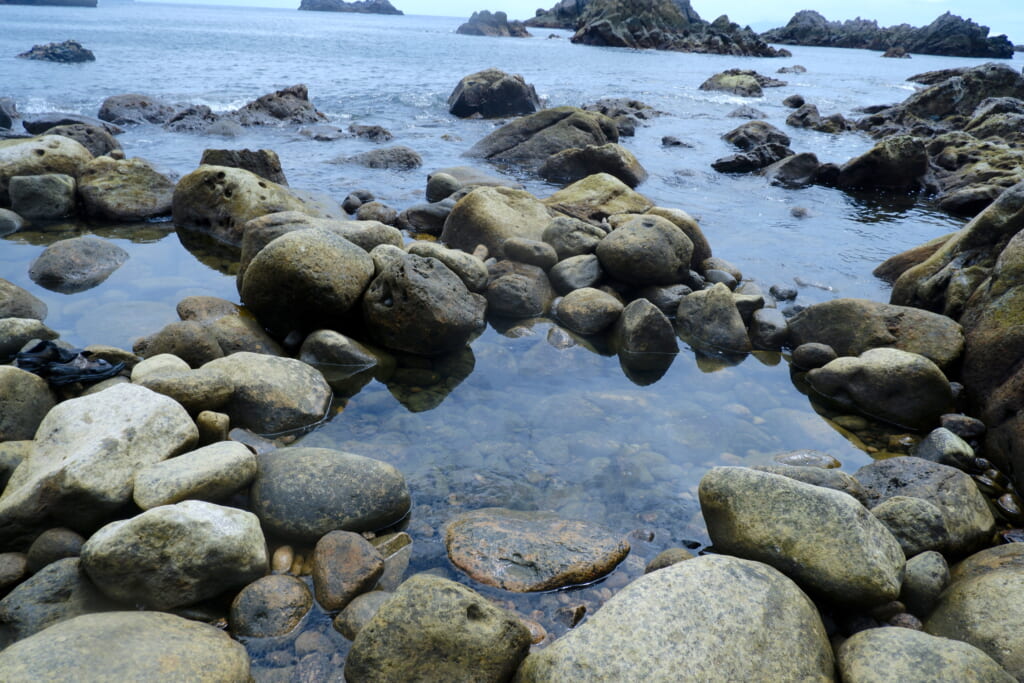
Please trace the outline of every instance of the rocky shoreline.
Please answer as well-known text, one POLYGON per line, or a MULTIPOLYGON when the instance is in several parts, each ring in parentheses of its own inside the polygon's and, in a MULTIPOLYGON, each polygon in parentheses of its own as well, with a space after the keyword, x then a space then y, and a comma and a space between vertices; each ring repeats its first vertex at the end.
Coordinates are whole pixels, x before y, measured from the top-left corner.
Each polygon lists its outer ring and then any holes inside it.
MULTIPOLYGON (((227 125, 331 128, 301 85, 268 94, 221 118, 192 106, 180 111, 140 94, 112 96, 93 119, 21 120, 33 137, 0 141, 0 223, 5 233, 76 214, 111 223, 170 216, 181 237, 215 239, 237 262, 239 302, 192 296, 177 302, 179 320, 139 340, 133 348, 62 349, 41 301, 19 286, 0 280, 0 518, 0 678, 13 681, 57 677, 178 678, 408 680, 425 675, 456 680, 670 679, 683 670, 722 680, 941 676, 1006 681, 1023 677, 1022 545, 1024 512, 1020 497, 1017 273, 1024 181, 985 181, 963 230, 884 264, 895 283, 891 304, 842 298, 804 308, 790 305, 796 292, 746 281, 739 267, 720 258, 685 206, 658 206, 639 191, 648 172, 622 142, 658 112, 635 100, 544 108, 524 78, 489 69, 463 78, 447 102, 452 115, 509 119, 466 150, 474 160, 560 184, 548 197, 528 193, 506 178, 472 167, 435 168, 425 175, 424 202, 397 211, 356 191, 341 203, 289 187, 272 150, 208 150, 203 164, 175 182, 119 148, 118 127, 160 122, 173 132, 227 125), (399 468, 359 453, 292 443, 331 415, 334 397, 352 395, 373 377, 430 376, 457 364, 489 321, 515 334, 536 317, 553 321, 560 336, 617 353, 624 372, 641 385, 661 378, 683 343, 713 359, 784 350, 794 384, 848 420, 889 424, 911 436, 905 453, 846 474, 832 456, 808 451, 778 454, 768 466, 712 468, 700 481, 699 500, 711 545, 640 557, 643 539, 548 513, 482 507, 449 515, 441 535, 450 563, 481 590, 427 573, 405 576, 417 539, 415 491, 399 468), (572 603, 557 613, 518 614, 482 586, 512 594, 573 587, 599 580, 624 566, 596 611, 572 603), (301 628, 315 613, 334 626, 329 632, 301 628), (271 652, 253 660, 239 641, 271 652), (556 618, 570 628, 562 638, 550 635, 556 618)), ((874 150, 833 170, 792 151, 786 134, 758 120, 726 133, 740 151, 720 170, 763 168, 772 182, 827 181, 850 190, 887 192, 929 187, 935 141, 947 134, 997 155, 1024 108, 1024 77, 1010 68, 987 66, 921 76, 929 84, 902 104, 829 125, 803 102, 791 123, 868 130, 881 138, 874 150)), ((30 267, 32 281, 53 291, 86 291, 120 268, 125 258, 108 239, 85 237, 56 241, 30 267)), ((422 163, 411 148, 383 147, 346 162, 413 171, 422 163)), ((709 77, 708 88, 787 87, 753 71, 709 77)), ((431 405, 433 389, 408 392, 421 410, 431 405)))

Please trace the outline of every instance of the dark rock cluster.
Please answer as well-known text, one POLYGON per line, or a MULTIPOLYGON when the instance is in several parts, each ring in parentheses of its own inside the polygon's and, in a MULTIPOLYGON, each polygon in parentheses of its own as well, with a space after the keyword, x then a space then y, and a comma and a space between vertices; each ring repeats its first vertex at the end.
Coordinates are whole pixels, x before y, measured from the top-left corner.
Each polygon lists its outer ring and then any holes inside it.
POLYGON ((20 58, 66 63, 77 63, 95 61, 95 55, 89 50, 84 48, 78 41, 68 40, 60 43, 51 43, 44 45, 36 45, 26 52, 16 55, 20 58))
POLYGON ((515 21, 509 22, 505 12, 499 11, 492 13, 487 10, 478 12, 474 12, 468 21, 459 26, 455 33, 467 35, 498 37, 531 37, 522 21, 515 21))
POLYGON ((299 10, 344 12, 353 13, 402 15, 404 13, 397 9, 387 0, 359 0, 352 2, 346 2, 342 0, 302 0, 299 10))

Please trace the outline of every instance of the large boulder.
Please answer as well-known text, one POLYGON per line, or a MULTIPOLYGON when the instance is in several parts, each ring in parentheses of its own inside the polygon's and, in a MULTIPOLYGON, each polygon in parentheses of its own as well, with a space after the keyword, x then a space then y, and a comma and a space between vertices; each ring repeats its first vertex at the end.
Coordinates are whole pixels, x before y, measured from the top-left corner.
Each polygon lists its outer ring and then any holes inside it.
POLYGON ((505 260, 497 262, 490 269, 490 279, 484 295, 487 303, 487 313, 508 318, 528 318, 546 314, 556 295, 544 270, 537 266, 514 261, 505 260))
POLYGON ((985 652, 1016 679, 1021 680, 1024 675, 1024 566, 1024 546, 1014 543, 983 550, 952 568, 950 585, 941 595, 934 609, 925 621, 925 631, 932 635, 965 642, 985 652))
POLYGON ((135 503, 143 510, 191 499, 213 502, 225 499, 233 493, 248 486, 256 476, 257 462, 255 455, 243 444, 232 441, 215 443, 185 454, 142 468, 135 477, 133 496, 135 503))
POLYGON ((676 325, 681 336, 695 346, 703 349, 720 352, 744 353, 750 351, 752 347, 746 328, 732 293, 724 283, 716 283, 712 287, 689 294, 680 300, 676 313, 676 325))
POLYGON ((177 504, 156 507, 127 520, 110 523, 93 534, 81 548, 81 567, 97 587, 110 598, 128 604, 138 604, 157 609, 167 609, 192 604, 218 595, 229 589, 241 587, 265 575, 269 568, 266 543, 257 517, 251 513, 202 501, 185 501, 177 504))
POLYGON ((938 366, 924 356, 892 348, 874 348, 854 357, 841 357, 807 373, 807 383, 818 394, 846 409, 905 428, 925 430, 938 426, 939 416, 950 411, 954 402, 949 382, 938 366))
POLYGON ((777 87, 784 86, 785 82, 770 78, 762 75, 752 70, 730 69, 714 75, 707 79, 699 86, 699 90, 726 92, 743 97, 763 97, 763 87, 777 87))
POLYGON ((867 152, 845 163, 841 168, 836 182, 839 187, 853 190, 876 189, 906 192, 919 190, 926 185, 926 176, 929 171, 929 159, 924 143, 921 139, 908 135, 896 135, 883 139, 867 152))
POLYGON ((574 332, 586 336, 602 332, 618 320, 624 307, 621 301, 607 292, 590 287, 582 287, 569 292, 557 303, 556 312, 557 318, 565 327, 574 332))
POLYGON ((340 325, 346 314, 359 300, 374 274, 374 264, 367 252, 341 236, 320 228, 314 228, 285 233, 261 249, 247 266, 240 290, 242 301, 271 332, 283 336, 292 330, 307 331, 340 325))
POLYGON ((0 318, 22 318, 26 319, 45 320, 48 310, 47 305, 28 291, 7 280, 0 278, 0 318))
POLYGON ((167 177, 160 173, 148 162, 139 158, 116 160, 109 157, 99 157, 85 166, 78 182, 78 192, 86 214, 99 219, 128 222, 169 215, 172 207, 172 200, 175 184, 167 177))
POLYGON ((533 86, 526 83, 521 75, 511 75, 497 69, 492 68, 463 77, 450 95, 447 102, 450 113, 461 118, 476 116, 484 118, 496 118, 532 114, 540 108, 540 101, 533 86))
POLYGON ((72 139, 81 144, 95 157, 123 153, 123 149, 119 141, 107 129, 100 125, 85 123, 67 123, 48 128, 44 131, 46 135, 58 135, 72 139))
POLYGON ((79 63, 95 61, 95 55, 89 50, 83 47, 77 40, 66 40, 59 43, 51 43, 40 45, 35 45, 28 51, 18 54, 17 57, 35 60, 40 60, 61 63, 79 63))
POLYGON ((520 668, 516 680, 524 683, 581 680, 677 680, 681 677, 696 680, 736 681, 747 680, 805 680, 826 681, 833 680, 833 654, 814 603, 788 578, 765 564, 727 556, 707 555, 663 568, 634 580, 579 626, 544 649, 531 653, 520 668))
POLYGON ((180 179, 175 188, 172 200, 173 219, 177 226, 206 232, 222 242, 237 246, 241 244, 243 233, 242 227, 250 220, 272 213, 287 211, 314 212, 302 200, 285 188, 242 169, 214 166, 202 166, 180 179))
POLYGON ((868 505, 873 511, 896 497, 909 497, 921 499, 938 508, 943 529, 943 542, 934 549, 954 558, 964 556, 987 544, 995 528, 995 521, 986 498, 980 491, 971 477, 959 469, 918 458, 905 456, 876 461, 859 469, 854 476, 864 486, 868 497, 868 505))
POLYGON ((244 125, 263 125, 283 123, 293 124, 318 123, 326 118, 322 113, 318 112, 308 98, 308 91, 305 85, 299 84, 262 96, 244 106, 235 112, 235 117, 244 125))
POLYGON ((56 135, 45 135, 36 138, 24 139, 0 140, 0 206, 10 206, 10 197, 8 187, 11 178, 18 176, 42 175, 52 173, 63 174, 77 178, 94 156, 81 144, 67 137, 56 135))
POLYGON ((251 506, 267 531, 285 538, 312 543, 330 531, 341 530, 358 532, 375 531, 398 522, 407 514, 410 506, 409 490, 401 473, 390 464, 350 453, 322 448, 291 447, 270 451, 259 456, 259 470, 251 491, 251 506))
POLYGON ((92 236, 81 236, 57 241, 46 248, 30 265, 29 274, 34 282, 47 289, 65 294, 81 292, 97 286, 103 282, 128 259, 128 252, 109 240, 92 236))
MULTIPOLYGON (((509 22, 505 12, 499 11, 492 13, 486 9, 478 12, 474 12, 468 21, 462 24, 455 30, 457 34, 496 37, 530 37, 529 33, 521 21, 509 22)), ((537 106, 529 111, 519 113, 530 113, 535 110, 537 106)))
POLYGON ((478 187, 467 194, 455 204, 445 222, 441 238, 448 246, 472 253, 479 244, 486 246, 490 254, 500 258, 503 254, 502 245, 507 238, 518 237, 540 240, 551 218, 551 213, 537 198, 525 191, 506 187, 478 187))
POLYGON ((375 682, 424 680, 475 681, 504 681, 510 679, 529 650, 531 638, 529 630, 519 619, 468 588, 449 580, 420 573, 405 581, 394 594, 358 632, 345 664, 345 680, 375 682))
POLYGON ((204 150, 200 161, 201 165, 223 166, 247 170, 265 179, 283 186, 288 185, 280 160, 276 152, 266 149, 253 150, 247 149, 208 149, 204 150))
POLYGON ((79 557, 68 557, 48 564, 19 585, 0 601, 0 631, 7 630, 13 640, 22 640, 55 624, 81 615, 110 609, 114 604, 102 594, 82 571, 79 557))
POLYGON ((543 110, 531 115, 518 118, 491 133, 475 144, 469 151, 468 155, 522 167, 535 171, 553 154, 572 148, 583 148, 589 145, 601 145, 618 141, 618 128, 613 120, 601 114, 567 106, 543 110))
POLYGON ((399 145, 386 148, 375 149, 337 160, 346 163, 352 163, 375 169, 409 170, 422 167, 422 157, 414 150, 406 146, 399 145))
POLYGON ((64 174, 19 175, 10 179, 8 186, 11 209, 20 216, 29 219, 54 220, 65 218, 74 215, 76 208, 76 180, 70 176, 64 174))
POLYGON ((687 279, 694 245, 687 235, 668 219, 653 215, 646 215, 637 217, 619 226, 598 243, 596 253, 603 269, 613 277, 623 282, 637 286, 677 284, 687 279))
POLYGON ((56 402, 48 384, 45 380, 34 374, 12 366, 0 366, 0 442, 9 441, 30 440, 34 438, 38 426, 56 402))
POLYGON ((621 214, 642 214, 653 208, 651 200, 630 188, 619 179, 607 173, 599 173, 582 179, 556 192, 542 202, 548 207, 561 214, 599 225, 604 219, 621 214))
POLYGON ((647 179, 647 172, 631 152, 617 143, 608 143, 600 146, 592 145, 582 148, 571 148, 549 156, 538 170, 538 174, 549 182, 570 183, 597 173, 607 173, 618 178, 633 189, 647 179))
POLYGON ((0 540, 8 544, 18 544, 43 529, 61 525, 84 531, 90 531, 130 500, 135 475, 143 467, 188 450, 198 439, 197 428, 185 410, 175 401, 135 385, 120 384, 93 394, 63 402, 51 409, 40 425, 29 455, 13 474, 0 500, 0 540))
POLYGON ((127 611, 84 615, 53 626, 0 652, 0 671, 7 682, 18 683, 46 680, 71 680, 89 682, 116 680, 214 680, 226 683, 244 683, 251 680, 249 658, 243 645, 234 641, 227 633, 207 624, 160 612, 127 611))
POLYGON ((371 337, 387 348, 425 356, 439 355, 462 348, 483 327, 486 301, 482 295, 470 292, 460 278, 439 260, 404 253, 399 249, 379 247, 380 250, 393 249, 395 254, 378 267, 376 275, 363 296, 362 305, 363 316, 371 337))
POLYGON ((858 632, 844 642, 837 651, 837 665, 843 681, 858 682, 889 680, 969 680, 981 683, 1012 683, 1015 679, 985 652, 967 643, 948 638, 937 637, 908 628, 875 628, 858 632))
POLYGON ((148 123, 159 124, 165 123, 174 113, 173 107, 160 99, 141 94, 131 93, 107 97, 101 105, 97 117, 103 121, 119 125, 148 123))
POLYGON ((922 355, 934 362, 941 368, 947 368, 960 357, 964 347, 963 331, 957 322, 945 316, 916 308, 881 303, 863 299, 842 298, 811 305, 789 320, 790 337, 793 348, 806 343, 820 343, 830 345, 840 356, 856 356, 872 348, 890 347, 922 355))
POLYGON ((699 487, 701 507, 716 551, 770 564, 811 592, 837 602, 858 605, 879 605, 895 599, 899 594, 905 566, 904 552, 889 531, 867 509, 851 496, 835 490, 803 483, 784 476, 737 467, 717 467, 702 477, 699 487))
POLYGON ((291 358, 280 358, 252 352, 239 352, 207 362, 202 368, 221 372, 233 386, 234 390, 223 411, 229 415, 233 425, 244 427, 263 434, 271 434, 308 427, 318 422, 326 415, 333 393, 321 374, 309 365, 291 358))
POLYGON ((485 508, 458 515, 448 523, 445 533, 445 543, 449 557, 453 563, 477 581, 515 592, 545 591, 595 581, 613 570, 628 554, 630 546, 624 539, 601 527, 581 521, 563 519, 554 513, 510 510, 501 508, 485 508))

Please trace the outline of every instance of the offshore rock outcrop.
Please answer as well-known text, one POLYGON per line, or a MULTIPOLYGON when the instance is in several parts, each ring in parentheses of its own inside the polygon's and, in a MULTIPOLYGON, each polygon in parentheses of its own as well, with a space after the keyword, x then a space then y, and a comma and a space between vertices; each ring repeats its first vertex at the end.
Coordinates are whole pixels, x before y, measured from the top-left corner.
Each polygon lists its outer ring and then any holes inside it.
POLYGON ((530 33, 526 29, 524 23, 520 21, 509 22, 505 12, 499 11, 493 13, 487 10, 474 12, 468 21, 459 26, 455 33, 467 35, 498 37, 530 37, 530 33))
POLYGON ((18 54, 17 57, 22 58, 63 63, 79 63, 91 61, 95 61, 95 55, 89 50, 84 48, 79 42, 72 40, 67 40, 60 43, 50 43, 43 45, 35 45, 28 51, 18 54))
POLYGON ((766 44, 752 31, 732 22, 724 15, 710 23, 703 21, 691 7, 688 0, 591 0, 582 14, 572 42, 590 45, 733 55, 771 57, 780 56, 780 52, 766 44))
POLYGON ((388 0, 360 0, 352 2, 346 2, 342 0, 302 0, 298 10, 325 11, 356 13, 402 15, 403 12, 394 7, 388 0))
POLYGON ((968 57, 1011 59, 1013 55, 1014 46, 1005 35, 989 36, 989 28, 947 12, 927 26, 918 28, 905 24, 883 28, 876 21, 858 18, 841 22, 828 20, 817 11, 803 10, 796 13, 786 26, 773 29, 761 34, 761 38, 767 42, 784 44, 869 49, 883 51, 899 46, 910 53, 968 57))

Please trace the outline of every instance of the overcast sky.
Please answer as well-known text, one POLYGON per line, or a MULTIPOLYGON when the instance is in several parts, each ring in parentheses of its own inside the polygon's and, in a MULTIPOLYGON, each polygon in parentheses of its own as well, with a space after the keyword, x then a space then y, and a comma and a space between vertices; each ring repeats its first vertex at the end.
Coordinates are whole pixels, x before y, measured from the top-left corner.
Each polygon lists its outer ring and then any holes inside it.
MULTIPOLYGON (((831 20, 843 20, 858 17, 877 20, 883 26, 906 23, 916 26, 926 25, 943 13, 948 11, 990 27, 992 36, 1005 32, 1015 43, 1024 43, 1024 2, 1020 0, 855 0, 777 0, 753 2, 749 0, 691 0, 693 8, 706 20, 710 21, 725 13, 735 22, 760 30, 783 25, 800 9, 815 9, 831 20)), ((393 5, 407 14, 421 14, 467 18, 474 11, 484 9, 505 11, 511 19, 525 19, 534 15, 538 7, 551 8, 558 0, 391 0, 393 5)), ((180 0, 192 4, 246 5, 297 8, 300 0, 180 0)))

